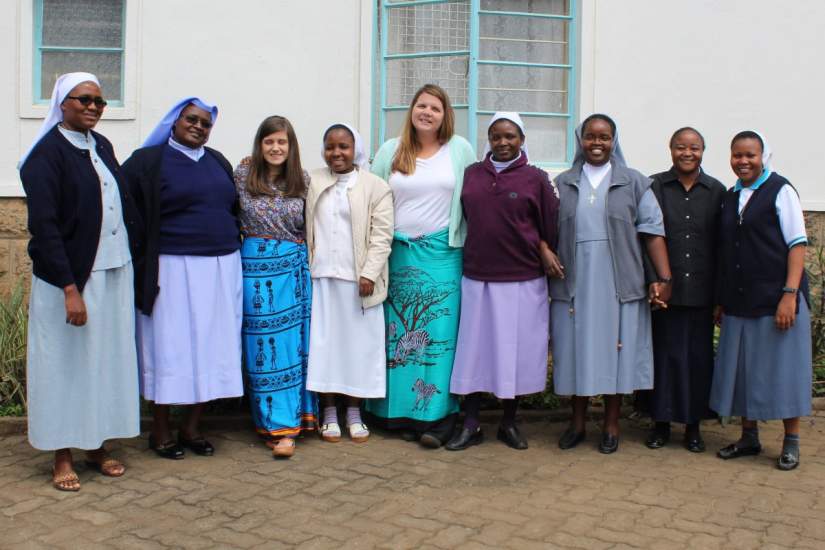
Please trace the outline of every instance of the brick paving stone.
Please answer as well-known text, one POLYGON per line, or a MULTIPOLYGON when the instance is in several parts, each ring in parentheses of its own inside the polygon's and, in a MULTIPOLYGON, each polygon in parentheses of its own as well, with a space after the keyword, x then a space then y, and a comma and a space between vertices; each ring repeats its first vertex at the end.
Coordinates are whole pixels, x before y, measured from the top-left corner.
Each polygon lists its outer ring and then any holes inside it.
MULTIPOLYGON (((22 435, 0 437, 0 548, 329 548, 333 550, 371 548, 519 548, 646 548, 667 550, 685 548, 825 548, 825 422, 802 422, 802 467, 794 472, 778 472, 773 464, 781 446, 781 423, 759 425, 766 450, 761 456, 726 462, 715 459, 714 450, 737 438, 739 426, 704 425, 708 453, 688 454, 676 441, 668 447, 652 452, 643 446, 645 434, 639 422, 624 422, 621 450, 608 458, 597 453, 598 425, 588 423, 588 442, 570 451, 560 451, 555 444, 564 426, 532 422, 522 425, 531 449, 518 453, 489 438, 483 445, 458 453, 425 450, 378 431, 366 445, 324 443, 313 436, 300 439, 294 459, 276 462, 255 434, 243 429, 207 433, 218 449, 212 458, 188 456, 184 461, 161 460, 146 448, 145 438, 112 443, 113 454, 128 465, 127 475, 118 479, 104 478, 81 465, 82 453, 76 456, 82 488, 78 494, 58 493, 49 483, 50 455, 32 450, 22 435)), ((483 426, 489 435, 496 426, 483 426)))

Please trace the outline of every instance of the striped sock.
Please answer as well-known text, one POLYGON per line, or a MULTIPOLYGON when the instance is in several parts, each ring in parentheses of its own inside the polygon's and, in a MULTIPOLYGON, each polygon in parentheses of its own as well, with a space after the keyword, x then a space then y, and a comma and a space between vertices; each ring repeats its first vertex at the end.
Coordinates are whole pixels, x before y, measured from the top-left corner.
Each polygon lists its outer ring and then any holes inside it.
POLYGON ((361 424, 362 422, 360 411, 360 407, 354 407, 348 406, 346 414, 347 416, 347 425, 351 426, 355 424, 361 424))
POLYGON ((324 411, 323 416, 324 420, 324 424, 338 423, 337 408, 334 406, 327 406, 329 407, 324 407, 324 411))

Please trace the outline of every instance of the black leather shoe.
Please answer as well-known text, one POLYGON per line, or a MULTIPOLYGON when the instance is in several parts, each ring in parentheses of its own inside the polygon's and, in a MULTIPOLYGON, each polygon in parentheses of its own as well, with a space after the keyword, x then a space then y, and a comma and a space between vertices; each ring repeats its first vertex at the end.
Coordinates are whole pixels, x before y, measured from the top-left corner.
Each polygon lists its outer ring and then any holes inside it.
POLYGON ((740 448, 735 445, 737 444, 732 444, 720 449, 717 453, 718 457, 725 460, 737 458, 745 456, 752 456, 757 455, 762 451, 761 445, 740 448))
POLYGON ((525 437, 521 434, 516 425, 509 425, 507 426, 499 426, 497 434, 497 439, 503 442, 513 449, 520 450, 526 450, 528 447, 528 443, 525 437))
POLYGON ((161 444, 157 444, 152 436, 150 435, 148 444, 150 449, 154 450, 159 457, 175 460, 182 459, 185 457, 185 452, 182 446, 173 440, 170 440, 161 444))
POLYGON ((212 456, 214 453, 214 449, 213 445, 201 436, 193 439, 187 439, 180 435, 179 436, 179 444, 191 450, 197 454, 203 456, 212 456))
POLYGON ((599 452, 603 454, 611 454, 617 451, 619 446, 619 440, 618 436, 613 435, 608 433, 609 432, 604 432, 598 447, 599 452))
POLYGON ((458 451, 463 450, 471 446, 480 444, 483 440, 483 433, 480 427, 472 431, 466 428, 462 428, 460 432, 452 437, 449 442, 445 445, 445 449, 452 451, 458 451))
POLYGON ((706 447, 702 437, 698 434, 694 434, 696 435, 686 436, 683 442, 684 447, 691 452, 697 453, 701 453, 705 451, 706 447))
POLYGON ((431 449, 436 449, 442 446, 442 441, 438 437, 433 434, 428 432, 424 432, 418 440, 421 446, 431 449))
POLYGON ((777 461, 777 468, 781 470, 786 471, 792 470, 798 467, 800 462, 799 456, 793 453, 787 453, 787 452, 780 455, 777 461))
POLYGON ((670 433, 654 429, 649 433, 649 434, 645 442, 646 446, 651 449, 658 449, 663 447, 669 443, 670 439, 670 433))
POLYGON ((558 445, 560 449, 565 450, 570 449, 575 447, 585 439, 586 435, 586 431, 576 432, 572 427, 568 427, 559 439, 558 445))

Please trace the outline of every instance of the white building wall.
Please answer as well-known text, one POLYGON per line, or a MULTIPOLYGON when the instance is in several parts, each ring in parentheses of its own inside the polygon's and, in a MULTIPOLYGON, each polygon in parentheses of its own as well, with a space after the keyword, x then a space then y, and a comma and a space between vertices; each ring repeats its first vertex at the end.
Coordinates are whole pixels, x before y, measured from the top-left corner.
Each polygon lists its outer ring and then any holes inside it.
MULTIPOLYGON (((818 127, 825 119, 819 106, 825 86, 820 26, 825 19, 825 3, 821 0, 690 0, 581 0, 579 116, 600 110, 612 114, 618 122, 622 144, 631 165, 647 173, 665 170, 670 163, 667 141, 674 128, 695 125, 707 137, 706 171, 729 184, 734 180, 727 162, 730 137, 745 128, 762 130, 774 148, 776 167, 799 188, 806 209, 825 210, 825 177, 818 168, 819 150, 818 127)), ((199 95, 220 105, 221 113, 210 143, 236 162, 249 151, 256 126, 268 114, 284 114, 295 124, 307 168, 321 166, 319 136, 328 123, 351 120, 368 137, 370 124, 373 0, 197 0, 128 0, 127 55, 127 108, 108 112, 98 129, 113 141, 121 161, 137 146, 171 104, 184 95, 199 95)), ((31 0, 15 0, 8 17, 0 18, 0 71, 16 78, 0 80, 0 123, 5 130, 0 138, 0 196, 21 194, 15 167, 18 157, 29 144, 41 121, 26 103, 31 73, 31 0)))
MULTIPOLYGON (((307 168, 322 166, 320 137, 324 129, 333 122, 351 122, 365 131, 369 128, 372 14, 372 0, 246 0, 237 3, 224 0, 128 0, 127 53, 127 93, 134 89, 134 97, 126 97, 126 109, 108 109, 97 129, 111 140, 121 162, 138 146, 172 104, 184 96, 197 95, 219 106, 220 114, 209 143, 235 163, 250 152, 255 130, 263 118, 276 113, 290 118, 301 143, 302 159, 307 168)), ((16 78, 0 80, 0 123, 5 130, 0 138, 0 196, 23 195, 16 169, 17 159, 31 142, 42 121, 43 108, 31 109, 29 99, 32 0, 17 0, 15 17, 0 17, 0 71, 16 78)))
POLYGON ((825 210, 825 173, 819 165, 823 157, 819 134, 825 120, 821 106, 825 93, 825 49, 821 27, 825 17, 825 3, 821 0, 794 0, 790 3, 767 0, 583 0, 581 115, 601 110, 615 116, 628 164, 650 174, 670 167, 668 139, 678 126, 693 125, 703 133, 707 142, 704 165, 707 172, 729 185, 735 180, 728 163, 730 139, 739 130, 755 129, 763 133, 773 148, 775 167, 797 187, 806 210, 825 210))

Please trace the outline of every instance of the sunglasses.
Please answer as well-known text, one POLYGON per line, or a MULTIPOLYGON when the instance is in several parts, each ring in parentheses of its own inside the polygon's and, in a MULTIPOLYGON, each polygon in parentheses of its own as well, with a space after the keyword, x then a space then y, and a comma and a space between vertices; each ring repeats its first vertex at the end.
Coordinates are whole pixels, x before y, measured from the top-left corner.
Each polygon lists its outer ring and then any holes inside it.
POLYGON ((211 121, 203 119, 195 115, 190 114, 182 117, 185 121, 194 126, 200 124, 201 127, 205 129, 210 129, 214 125, 211 121))
POLYGON ((84 95, 82 96, 67 96, 66 99, 73 99, 78 101, 82 106, 87 107, 93 103, 98 108, 103 108, 108 104, 103 98, 99 96, 94 96, 84 95))

